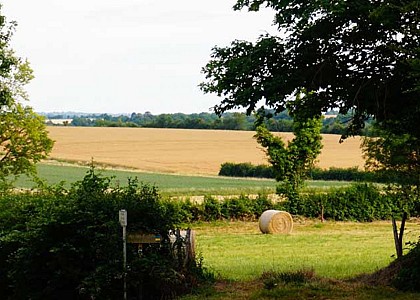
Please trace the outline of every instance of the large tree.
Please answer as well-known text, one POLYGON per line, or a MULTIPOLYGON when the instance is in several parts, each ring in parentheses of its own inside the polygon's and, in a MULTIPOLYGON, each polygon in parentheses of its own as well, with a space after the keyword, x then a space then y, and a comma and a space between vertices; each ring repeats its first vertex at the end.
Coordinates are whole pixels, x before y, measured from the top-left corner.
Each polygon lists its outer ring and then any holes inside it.
MULTIPOLYGON (((220 104, 213 107, 218 114, 230 109, 244 107, 251 114, 263 100, 263 105, 282 112, 288 104, 302 115, 315 116, 322 112, 338 108, 341 113, 353 112, 352 119, 348 126, 346 135, 359 133, 368 117, 373 117, 381 133, 378 139, 364 142, 369 166, 398 175, 403 181, 396 190, 399 195, 406 199, 412 198, 412 186, 417 186, 415 197, 418 201, 418 192, 420 168, 420 0, 316 0, 312 1, 302 0, 237 0, 234 10, 246 9, 257 12, 261 7, 269 7, 275 11, 274 24, 278 26, 279 36, 262 35, 255 43, 244 41, 234 41, 228 48, 214 47, 210 62, 202 69, 207 79, 200 86, 205 93, 215 93, 223 98, 220 104), (289 104, 302 89, 308 92, 301 102, 289 104)), ((402 237, 406 215, 404 214, 399 237, 394 220, 394 233, 398 255, 402 255, 402 237)))
POLYGON ((214 107, 215 111, 220 114, 231 109, 241 107, 246 108, 248 113, 254 111, 262 99, 266 107, 274 108, 278 112, 283 111, 290 100, 304 88, 310 95, 296 108, 311 116, 337 107, 341 113, 353 112, 353 118, 348 127, 348 133, 353 134, 362 128, 366 118, 372 116, 383 126, 418 137, 420 137, 420 105, 419 101, 420 89, 420 45, 420 0, 364 0, 352 1, 340 0, 326 1, 288 0, 282 1, 238 0, 233 9, 239 10, 246 8, 252 12, 266 6, 275 11, 274 24, 278 26, 279 36, 262 35, 255 43, 244 41, 233 41, 229 47, 214 47, 210 62, 202 69, 207 79, 200 86, 205 93, 215 93, 223 98, 220 104, 214 107))
POLYGON ((14 52, 10 47, 10 42, 16 23, 7 23, 5 17, 1 15, 0 10, 0 186, 8 183, 16 176, 22 174, 34 174, 35 170, 35 164, 45 157, 51 151, 53 143, 48 137, 43 118, 34 113, 31 107, 23 104, 28 100, 28 96, 23 87, 33 78, 33 73, 27 61, 16 56, 14 52))

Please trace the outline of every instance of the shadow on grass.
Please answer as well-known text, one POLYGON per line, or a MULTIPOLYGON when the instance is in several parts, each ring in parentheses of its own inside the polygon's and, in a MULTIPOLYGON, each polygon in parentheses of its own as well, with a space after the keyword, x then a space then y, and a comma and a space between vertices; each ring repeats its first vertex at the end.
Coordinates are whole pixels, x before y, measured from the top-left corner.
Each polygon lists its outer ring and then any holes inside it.
POLYGON ((375 300, 390 299, 409 300, 420 299, 420 294, 416 293, 402 292, 388 286, 382 285, 378 282, 374 282, 373 279, 376 275, 369 275, 361 276, 348 280, 329 279, 316 276, 313 270, 308 270, 304 269, 299 271, 281 273, 277 272, 265 272, 260 278, 250 281, 228 281, 220 279, 212 286, 204 286, 197 290, 195 294, 184 297, 183 300, 209 299, 227 300, 228 299, 249 299, 253 300, 262 299, 281 299, 292 300, 301 299, 362 300, 375 300))

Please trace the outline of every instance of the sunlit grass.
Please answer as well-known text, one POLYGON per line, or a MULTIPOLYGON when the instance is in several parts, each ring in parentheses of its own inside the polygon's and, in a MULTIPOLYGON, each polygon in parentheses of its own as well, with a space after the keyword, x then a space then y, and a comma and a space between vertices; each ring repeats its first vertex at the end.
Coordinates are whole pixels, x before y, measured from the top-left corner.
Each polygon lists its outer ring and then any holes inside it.
MULTIPOLYGON (((211 194, 220 195, 243 194, 254 194, 263 193, 268 194, 275 193, 277 183, 273 180, 267 179, 256 179, 244 178, 192 176, 143 172, 97 168, 97 170, 105 176, 114 178, 113 182, 122 186, 127 185, 128 179, 137 177, 139 181, 151 184, 156 185, 163 194, 174 196, 181 195, 206 195, 211 194)), ((48 184, 53 185, 63 181, 66 182, 66 186, 83 178, 87 171, 87 167, 60 165, 39 164, 37 168, 40 178, 44 179, 48 184)), ((329 181, 308 181, 306 187, 310 189, 315 188, 322 188, 337 187, 349 185, 349 182, 329 181)), ((35 184, 23 175, 16 183, 16 187, 31 188, 35 184)))
MULTIPOLYGON (((313 221, 308 221, 296 224, 291 235, 264 235, 259 232, 258 224, 254 222, 217 223, 217 225, 193 225, 197 233, 197 244, 198 252, 202 255, 207 266, 223 278, 231 280, 247 280, 254 279, 267 271, 291 271, 306 268, 314 269, 317 275, 333 278, 348 278, 358 274, 372 272, 387 265, 393 260, 392 256, 395 252, 391 226, 390 222, 359 223, 337 222, 318 223, 313 221)), ((420 232, 420 223, 408 223, 406 239, 416 240, 420 232)))

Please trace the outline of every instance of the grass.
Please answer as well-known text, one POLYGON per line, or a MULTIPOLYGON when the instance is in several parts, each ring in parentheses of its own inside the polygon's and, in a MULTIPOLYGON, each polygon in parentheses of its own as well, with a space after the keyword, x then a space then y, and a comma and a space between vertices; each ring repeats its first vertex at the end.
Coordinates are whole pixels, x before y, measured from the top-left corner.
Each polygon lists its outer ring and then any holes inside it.
MULTIPOLYGON (((126 171, 111 169, 101 169, 97 169, 105 176, 115 176, 114 182, 123 186, 127 184, 127 179, 137 177, 139 181, 156 185, 163 194, 167 194, 172 196, 181 195, 194 195, 215 194, 219 195, 242 194, 274 193, 276 184, 275 180, 265 179, 251 179, 210 176, 192 176, 143 172, 126 171)), ((86 173, 88 167, 62 165, 38 164, 38 175, 50 185, 57 184, 62 181, 66 182, 68 187, 70 183, 81 180, 86 173)), ((350 184, 348 182, 318 181, 312 181, 307 183, 309 188, 332 187, 336 187, 350 184)), ((17 181, 16 186, 23 188, 30 188, 34 186, 34 183, 24 176, 17 181)))
MULTIPOLYGON (((361 273, 372 272, 387 265, 392 260, 391 255, 395 252, 393 242, 391 226, 389 222, 362 223, 332 222, 320 223, 312 221, 295 223, 292 235, 264 235, 259 232, 258 224, 250 222, 218 223, 212 226, 205 224, 196 226, 198 251, 203 255, 206 264, 223 278, 230 280, 251 280, 268 271, 291 271, 303 268, 313 268, 318 275, 340 279, 354 276, 361 273)), ((420 223, 408 223, 406 238, 414 240, 420 231, 420 223)))
POLYGON ((203 288, 195 293, 181 298, 183 300, 197 300, 201 299, 216 300, 247 299, 255 300, 263 299, 302 300, 306 299, 321 300, 383 300, 387 299, 392 300, 417 300, 420 296, 418 293, 413 293, 401 292, 389 287, 377 287, 337 280, 332 280, 316 278, 305 284, 281 284, 272 289, 268 289, 264 288, 261 280, 234 282, 218 281, 214 287, 210 288, 209 287, 203 288))
MULTIPOLYGON (((391 225, 388 221, 368 223, 340 222, 328 222, 306 221, 295 222, 294 232, 289 235, 264 235, 260 233, 256 222, 226 222, 199 224, 195 225, 198 252, 203 256, 205 266, 220 276, 214 287, 197 291, 197 295, 191 295, 182 299, 341 299, 419 299, 420 294, 401 293, 390 288, 368 286, 348 279, 363 273, 371 273, 388 265, 393 259, 394 249, 391 225), (264 288, 264 280, 260 277, 264 272, 269 274, 292 273, 300 270, 313 270, 317 277, 303 283, 280 283, 272 289, 264 288)), ((420 229, 420 221, 412 221, 407 224, 407 232, 405 240, 417 240, 420 229)))

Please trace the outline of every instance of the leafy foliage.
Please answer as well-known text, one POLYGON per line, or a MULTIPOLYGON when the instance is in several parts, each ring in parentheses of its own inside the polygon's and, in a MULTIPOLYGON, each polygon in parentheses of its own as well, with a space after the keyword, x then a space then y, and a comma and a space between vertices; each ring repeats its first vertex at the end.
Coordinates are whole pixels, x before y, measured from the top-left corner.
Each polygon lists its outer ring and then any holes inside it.
POLYGON ((320 129, 321 127, 321 117, 319 116, 307 119, 293 112, 293 131, 295 136, 293 140, 288 143, 287 148, 281 137, 275 136, 263 125, 258 126, 255 137, 260 145, 264 148, 267 155, 269 163, 273 166, 273 170, 277 181, 281 181, 283 185, 290 186, 292 190, 296 190, 301 186, 309 171, 313 167, 314 163, 322 148, 320 129))
POLYGON ((34 77, 28 62, 21 59, 15 56, 13 51, 10 47, 11 38, 16 24, 12 23, 8 24, 5 17, 0 14, 0 186, 7 187, 13 177, 22 174, 35 174, 36 171, 34 165, 46 156, 52 149, 53 141, 48 138, 47 132, 42 118, 34 113, 30 107, 25 107, 21 102, 27 100, 27 95, 23 87, 34 77))
POLYGON ((385 176, 393 178, 398 178, 398 182, 403 185, 410 185, 415 186, 417 190, 420 189, 420 140, 414 136, 409 134, 396 134, 391 131, 377 128, 376 131, 376 138, 365 138, 363 142, 363 150, 366 161, 366 165, 369 169, 381 171, 385 176))
POLYGON ((396 1, 392 0, 380 1, 365 0, 359 1, 321 1, 311 2, 300 0, 277 1, 245 0, 238 0, 234 8, 238 10, 246 8, 251 11, 256 11, 265 6, 272 8, 275 12, 274 24, 278 26, 280 36, 262 35, 255 43, 243 41, 235 41, 228 47, 214 47, 209 63, 202 69, 208 80, 200 85, 204 93, 214 93, 223 98, 220 104, 213 108, 219 114, 231 109, 241 107, 246 108, 248 114, 253 112, 260 100, 264 100, 267 107, 273 108, 277 112, 283 111, 288 103, 303 89, 312 95, 300 103, 294 104, 295 108, 311 117, 321 112, 337 107, 342 114, 352 109, 354 113, 352 121, 348 128, 350 133, 356 133, 363 127, 365 119, 372 114, 378 122, 399 121, 403 131, 415 132, 418 138, 419 102, 419 73, 418 69, 420 4, 416 0, 406 1, 396 1))
MULTIPOLYGON (((77 126, 112 127, 133 127, 156 128, 172 128, 195 129, 237 130, 255 130, 255 123, 256 119, 255 115, 251 115, 247 116, 243 113, 234 113, 226 112, 220 117, 214 113, 199 113, 187 114, 179 113, 154 115, 150 113, 132 113, 130 116, 124 115, 115 116, 106 114, 92 114, 80 115, 47 113, 46 116, 49 120, 56 119, 72 119, 70 126, 77 126)), ((321 133, 328 134, 344 134, 346 125, 352 117, 352 113, 340 114, 333 112, 335 114, 339 114, 327 118, 323 118, 322 123, 321 133)), ((286 110, 284 112, 274 115, 269 119, 264 122, 268 130, 276 132, 293 132, 293 122, 292 118, 286 110)), ((365 131, 367 134, 371 120, 367 120, 365 131)), ((53 121, 49 121, 47 125, 54 125, 53 121)), ((64 124, 65 126, 70 124, 64 124)))
POLYGON ((345 188, 332 188, 325 191, 309 191, 293 194, 293 198, 272 201, 267 195, 259 195, 255 198, 244 195, 236 197, 221 199, 207 195, 202 203, 193 203, 187 200, 179 204, 182 211, 181 219, 187 223, 199 221, 234 220, 257 220, 265 210, 273 209, 280 210, 286 210, 292 214, 312 218, 323 218, 331 220, 344 221, 357 221, 368 222, 376 220, 387 220, 401 211, 405 211, 412 217, 420 216, 420 201, 413 197, 409 199, 403 198, 393 189, 384 190, 373 184, 358 183, 345 188))
POLYGON ((326 219, 338 220, 343 221, 347 220, 358 221, 368 221, 389 219, 393 216, 398 214, 402 211, 406 211, 412 216, 416 216, 420 215, 419 202, 416 198, 405 199, 400 197, 400 194, 391 189, 383 191, 374 185, 370 184, 356 184, 345 188, 331 189, 323 193, 312 192, 296 195, 295 198, 285 204, 285 209, 291 213, 312 218, 317 218, 322 217, 326 219))
POLYGON ((250 163, 234 163, 226 162, 221 165, 220 170, 218 176, 242 177, 246 177, 267 178, 274 178, 274 174, 273 167, 268 165, 254 165, 250 163))
POLYGON ((148 299, 169 298, 183 292, 188 291, 204 277, 205 273, 199 263, 186 266, 177 259, 169 240, 169 229, 173 229, 180 223, 180 216, 176 206, 161 200, 155 187, 147 185, 140 185, 133 179, 126 188, 111 187, 111 179, 98 176, 92 168, 82 181, 75 184, 69 191, 59 188, 52 191, 33 194, 13 194, 3 195, 0 199, 0 294, 6 299, 116 299, 122 298, 122 251, 121 228, 118 222, 118 211, 125 208, 128 212, 129 223, 128 230, 141 231, 148 233, 159 233, 163 238, 163 244, 145 245, 141 256, 135 246, 128 246, 128 258, 129 270, 127 275, 129 296, 135 299, 142 299, 147 295, 148 299))
POLYGON ((410 252, 405 256, 401 258, 399 263, 401 263, 402 267, 394 280, 393 284, 400 290, 409 291, 413 291, 420 292, 420 241, 413 244, 410 252))
MULTIPOLYGON (((356 181, 360 182, 395 183, 402 181, 397 175, 384 172, 378 172, 361 170, 357 167, 341 168, 332 167, 327 169, 323 169, 316 167, 309 169, 308 179, 314 180, 335 181, 356 181)), ((250 163, 234 163, 226 162, 221 165, 218 176, 237 177, 273 178, 275 178, 273 167, 268 165, 254 165, 250 163)))

